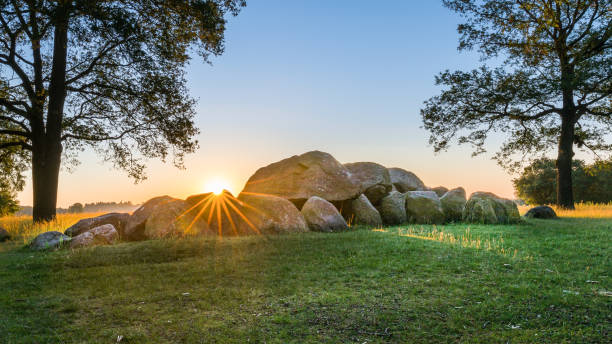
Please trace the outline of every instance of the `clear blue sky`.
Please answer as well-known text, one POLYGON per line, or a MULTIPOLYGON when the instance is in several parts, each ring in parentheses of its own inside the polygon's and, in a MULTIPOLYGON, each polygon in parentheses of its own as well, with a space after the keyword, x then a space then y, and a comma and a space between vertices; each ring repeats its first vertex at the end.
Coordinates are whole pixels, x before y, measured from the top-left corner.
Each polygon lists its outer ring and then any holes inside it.
MULTIPOLYGON (((373 161, 389 166, 403 167, 416 173, 429 185, 464 186, 469 191, 488 190, 510 198, 513 193, 509 176, 488 157, 471 158, 469 148, 453 148, 447 153, 435 155, 427 142, 428 133, 421 129, 420 111, 423 101, 439 92, 434 85, 434 75, 445 69, 470 69, 480 64, 475 53, 460 53, 456 50, 458 37, 455 29, 460 19, 437 1, 251 0, 238 17, 229 19, 225 53, 208 64, 195 57, 188 69, 189 84, 192 96, 199 99, 197 124, 201 129, 200 150, 187 159, 187 170, 181 171, 158 162, 151 162, 146 183, 134 185, 123 172, 112 170, 111 165, 102 165, 94 154, 87 152, 81 155, 82 164, 72 173, 61 172, 59 205, 64 206, 77 202, 124 200, 140 202, 157 195, 166 194, 179 197, 201 192, 210 179, 226 179, 233 192, 238 193, 246 180, 257 168, 286 157, 315 149, 329 152, 342 162, 373 161)), ((20 196, 22 204, 31 204, 31 189, 29 185, 20 196)), ((499 142, 490 142, 494 151, 499 142)))

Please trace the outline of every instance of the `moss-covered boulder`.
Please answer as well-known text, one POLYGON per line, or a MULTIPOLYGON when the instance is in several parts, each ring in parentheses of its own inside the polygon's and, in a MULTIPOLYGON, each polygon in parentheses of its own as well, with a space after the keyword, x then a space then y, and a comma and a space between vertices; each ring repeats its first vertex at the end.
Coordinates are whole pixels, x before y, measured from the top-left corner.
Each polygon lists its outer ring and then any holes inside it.
POLYGON ((492 193, 484 192, 475 192, 470 197, 465 206, 463 213, 463 220, 467 222, 494 224, 500 224, 517 223, 521 221, 521 218, 516 204, 511 200, 499 197, 492 193))
POLYGON ((449 191, 449 189, 443 186, 440 186, 436 187, 430 188, 430 191, 432 191, 436 193, 438 197, 441 197, 449 191))
POLYGON ((412 223, 431 224, 439 224, 444 222, 444 215, 440 201, 436 193, 432 191, 411 191, 406 194, 405 206, 407 218, 407 220, 412 223))
POLYGON ((459 187, 446 192, 440 199, 446 222, 453 222, 462 220, 463 212, 464 208, 467 201, 466 196, 466 191, 461 187, 459 187))
POLYGON ((351 201, 350 207, 350 211, 351 215, 348 221, 353 224, 372 226, 382 226, 382 219, 380 214, 376 208, 372 204, 366 196, 362 194, 356 199, 351 201))
POLYGON ((405 203, 406 195, 396 191, 392 191, 387 196, 382 199, 380 204, 377 208, 381 216, 383 223, 387 225, 398 225, 407 222, 405 203))

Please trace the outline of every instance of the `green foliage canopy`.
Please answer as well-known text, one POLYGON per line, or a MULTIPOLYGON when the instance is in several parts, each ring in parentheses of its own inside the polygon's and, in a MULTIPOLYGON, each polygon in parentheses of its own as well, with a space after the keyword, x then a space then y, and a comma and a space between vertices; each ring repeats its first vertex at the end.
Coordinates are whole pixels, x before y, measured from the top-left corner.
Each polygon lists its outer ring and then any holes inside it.
POLYGON ((518 170, 524 161, 533 160, 557 146, 557 178, 558 182, 557 203, 568 208, 573 208, 571 164, 574 154, 574 147, 597 154, 612 152, 612 144, 606 141, 612 131, 612 0, 443 0, 444 5, 464 17, 464 22, 457 27, 460 35, 459 50, 478 50, 484 60, 504 61, 501 67, 486 66, 470 71, 445 71, 436 76, 436 84, 443 87, 441 94, 426 101, 421 113, 425 129, 430 132, 430 142, 436 151, 446 150, 453 141, 473 146, 474 155, 486 152, 485 143, 491 133, 506 134, 507 138, 494 157, 499 164, 511 170, 518 170))
MULTIPOLYGON (((612 201, 612 159, 604 161, 599 160, 591 164, 586 164, 580 160, 573 160, 573 182, 574 196, 577 202, 607 203, 612 201)), ((542 158, 533 161, 532 163, 525 167, 521 175, 513 181, 517 196, 529 204, 535 205, 544 204, 553 204, 556 199, 556 169, 554 160, 546 158, 542 158)))

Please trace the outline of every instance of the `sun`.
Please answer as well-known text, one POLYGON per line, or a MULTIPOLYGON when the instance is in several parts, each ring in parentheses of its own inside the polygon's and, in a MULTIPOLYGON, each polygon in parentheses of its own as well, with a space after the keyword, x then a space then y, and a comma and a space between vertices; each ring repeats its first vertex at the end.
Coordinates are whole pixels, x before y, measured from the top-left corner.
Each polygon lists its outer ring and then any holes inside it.
POLYGON ((229 190, 230 188, 229 184, 230 183, 225 180, 218 178, 214 178, 205 183, 204 192, 211 192, 215 194, 216 195, 220 195, 225 189, 229 190))

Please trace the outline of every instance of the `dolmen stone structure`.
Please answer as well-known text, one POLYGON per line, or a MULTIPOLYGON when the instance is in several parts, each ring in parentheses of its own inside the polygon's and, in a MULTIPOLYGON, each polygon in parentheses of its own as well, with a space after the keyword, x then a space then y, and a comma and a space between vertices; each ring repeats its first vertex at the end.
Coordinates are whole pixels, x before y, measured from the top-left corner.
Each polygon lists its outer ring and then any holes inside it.
POLYGON ((385 225, 424 224, 439 224, 462 221, 474 223, 501 224, 520 222, 517 205, 513 201, 485 192, 476 192, 467 199, 463 187, 450 190, 444 187, 429 188, 412 172, 399 168, 389 168, 373 162, 359 162, 342 164, 327 152, 313 151, 276 162, 259 169, 250 177, 241 193, 236 197, 227 191, 217 195, 207 193, 191 196, 184 200, 166 196, 156 197, 146 202, 131 214, 112 213, 80 221, 62 233, 56 232, 45 233, 34 240, 31 247, 40 248, 58 247, 65 244, 73 248, 111 244, 120 240, 130 241, 200 235, 224 237, 263 234, 297 233, 310 231, 329 232, 343 232, 355 225, 378 227, 385 225))

